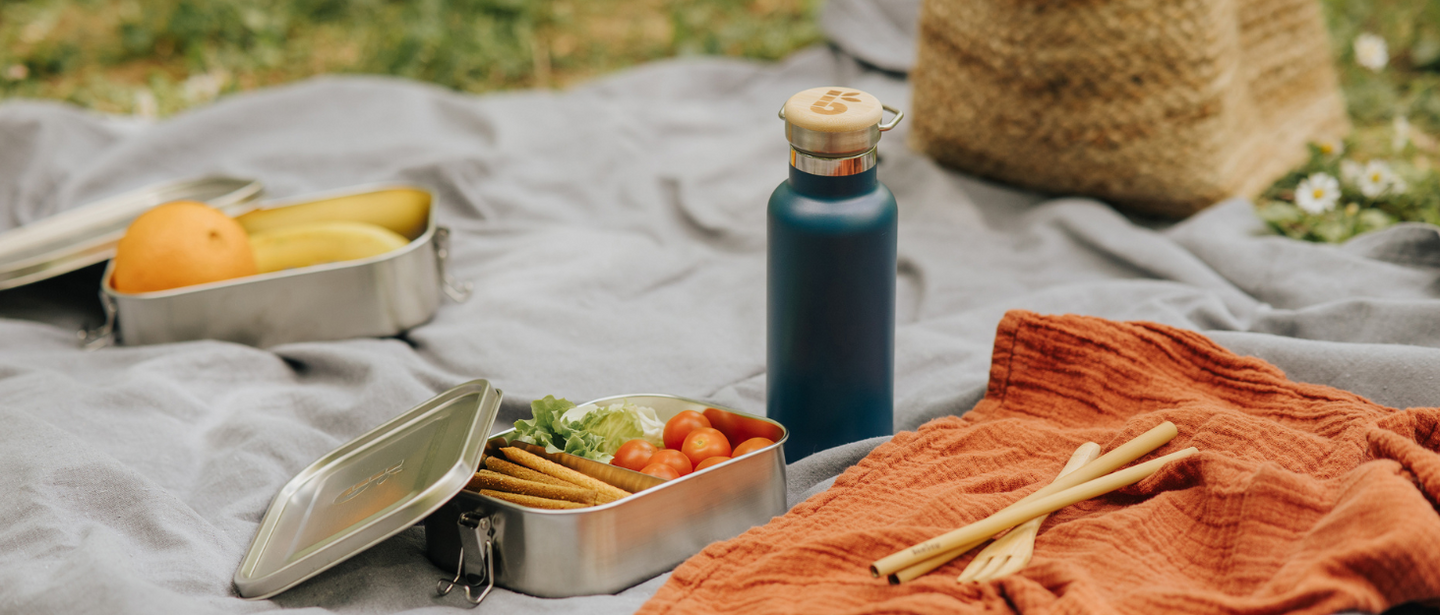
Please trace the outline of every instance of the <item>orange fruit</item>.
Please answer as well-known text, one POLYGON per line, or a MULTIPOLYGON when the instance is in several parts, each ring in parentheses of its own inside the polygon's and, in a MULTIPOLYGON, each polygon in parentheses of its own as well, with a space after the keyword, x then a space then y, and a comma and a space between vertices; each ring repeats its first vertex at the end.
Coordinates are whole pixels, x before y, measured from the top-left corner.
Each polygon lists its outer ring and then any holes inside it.
POLYGON ((113 266, 112 283, 116 291, 128 293, 151 292, 257 274, 256 264, 247 234, 238 222, 221 212, 202 203, 191 201, 177 201, 155 207, 135 219, 119 242, 113 266))

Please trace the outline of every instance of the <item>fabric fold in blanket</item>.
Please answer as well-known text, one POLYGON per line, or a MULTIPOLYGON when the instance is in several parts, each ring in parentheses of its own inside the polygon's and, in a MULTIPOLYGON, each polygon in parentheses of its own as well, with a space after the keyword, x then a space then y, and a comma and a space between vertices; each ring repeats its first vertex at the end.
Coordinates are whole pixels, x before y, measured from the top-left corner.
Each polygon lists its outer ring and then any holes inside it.
POLYGON ((641 612, 650 615, 674 613, 894 613, 898 612, 1331 613, 1348 608, 1376 612, 1397 604, 1440 598, 1440 513, 1440 408, 1393 410, 1336 388, 1289 381, 1279 369, 1259 359, 1231 354, 1200 334, 1157 324, 1012 311, 999 324, 986 398, 964 417, 945 417, 896 436, 837 479, 834 485, 761 528, 708 548, 682 565, 641 612), (1043 524, 1030 567, 988 584, 957 583, 956 578, 976 550, 911 583, 895 586, 869 576, 868 563, 917 542, 983 518, 1051 481, 1077 446, 1091 440, 1108 450, 1168 419, 1178 425, 1179 436, 1148 458, 1194 445, 1200 452, 1131 487, 1063 509, 1043 524))

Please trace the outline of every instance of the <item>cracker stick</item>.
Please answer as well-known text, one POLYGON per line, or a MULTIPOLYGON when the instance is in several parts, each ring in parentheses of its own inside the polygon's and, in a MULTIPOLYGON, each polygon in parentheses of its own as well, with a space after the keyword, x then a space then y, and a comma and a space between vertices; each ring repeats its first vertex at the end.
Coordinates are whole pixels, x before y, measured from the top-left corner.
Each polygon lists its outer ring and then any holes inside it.
POLYGON ((553 499, 565 500, 587 505, 594 505, 598 494, 593 490, 577 487, 573 485, 560 486, 521 479, 488 470, 481 470, 474 475, 467 485, 467 489, 476 490, 486 489, 553 499))
POLYGON ((499 457, 493 455, 486 457, 484 465, 487 469, 521 479, 566 487, 573 487, 575 483, 568 482, 505 460, 499 457))
POLYGON ((597 502, 601 504, 627 497, 630 493, 599 480, 519 448, 513 447, 508 447, 500 450, 512 461, 519 464, 588 489, 594 489, 598 494, 597 502))
POLYGON ((480 491, 481 494, 487 496, 534 508, 549 509, 568 509, 585 508, 585 505, 567 501, 510 493, 485 489, 480 491))

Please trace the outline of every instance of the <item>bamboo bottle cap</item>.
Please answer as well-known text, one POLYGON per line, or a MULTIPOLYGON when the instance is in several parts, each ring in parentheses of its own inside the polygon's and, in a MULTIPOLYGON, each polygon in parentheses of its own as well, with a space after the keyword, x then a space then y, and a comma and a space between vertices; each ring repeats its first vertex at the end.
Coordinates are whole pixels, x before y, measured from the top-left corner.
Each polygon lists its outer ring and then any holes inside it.
POLYGON ((876 97, 868 93, 845 87, 821 87, 805 90, 790 97, 778 115, 785 123, 786 136, 791 145, 791 166, 797 170, 814 175, 827 176, 853 175, 873 168, 877 160, 876 149, 882 133, 894 128, 904 116, 899 110, 882 105, 876 97), (888 123, 881 123, 884 109, 895 115, 888 123))
POLYGON ((819 87, 805 90, 792 96, 783 107, 786 120, 797 127, 818 132, 839 132, 862 131, 879 124, 882 118, 882 106, 879 100, 871 94, 850 88, 836 87, 819 87))

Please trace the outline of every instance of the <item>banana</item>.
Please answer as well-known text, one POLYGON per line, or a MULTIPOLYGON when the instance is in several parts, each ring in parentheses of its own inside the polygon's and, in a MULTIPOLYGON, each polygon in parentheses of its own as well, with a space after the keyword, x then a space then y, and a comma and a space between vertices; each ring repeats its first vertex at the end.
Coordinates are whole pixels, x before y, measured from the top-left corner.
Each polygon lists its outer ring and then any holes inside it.
POLYGON ((404 237, 389 229, 368 223, 347 221, 333 221, 302 224, 252 234, 249 238, 259 273, 264 273, 340 261, 368 258, 403 247, 409 243, 404 237))
POLYGON ((350 221, 370 223, 390 230, 410 240, 417 238, 428 228, 431 203, 431 194, 422 190, 406 188, 394 188, 248 212, 235 218, 250 235, 287 227, 318 222, 350 221))

